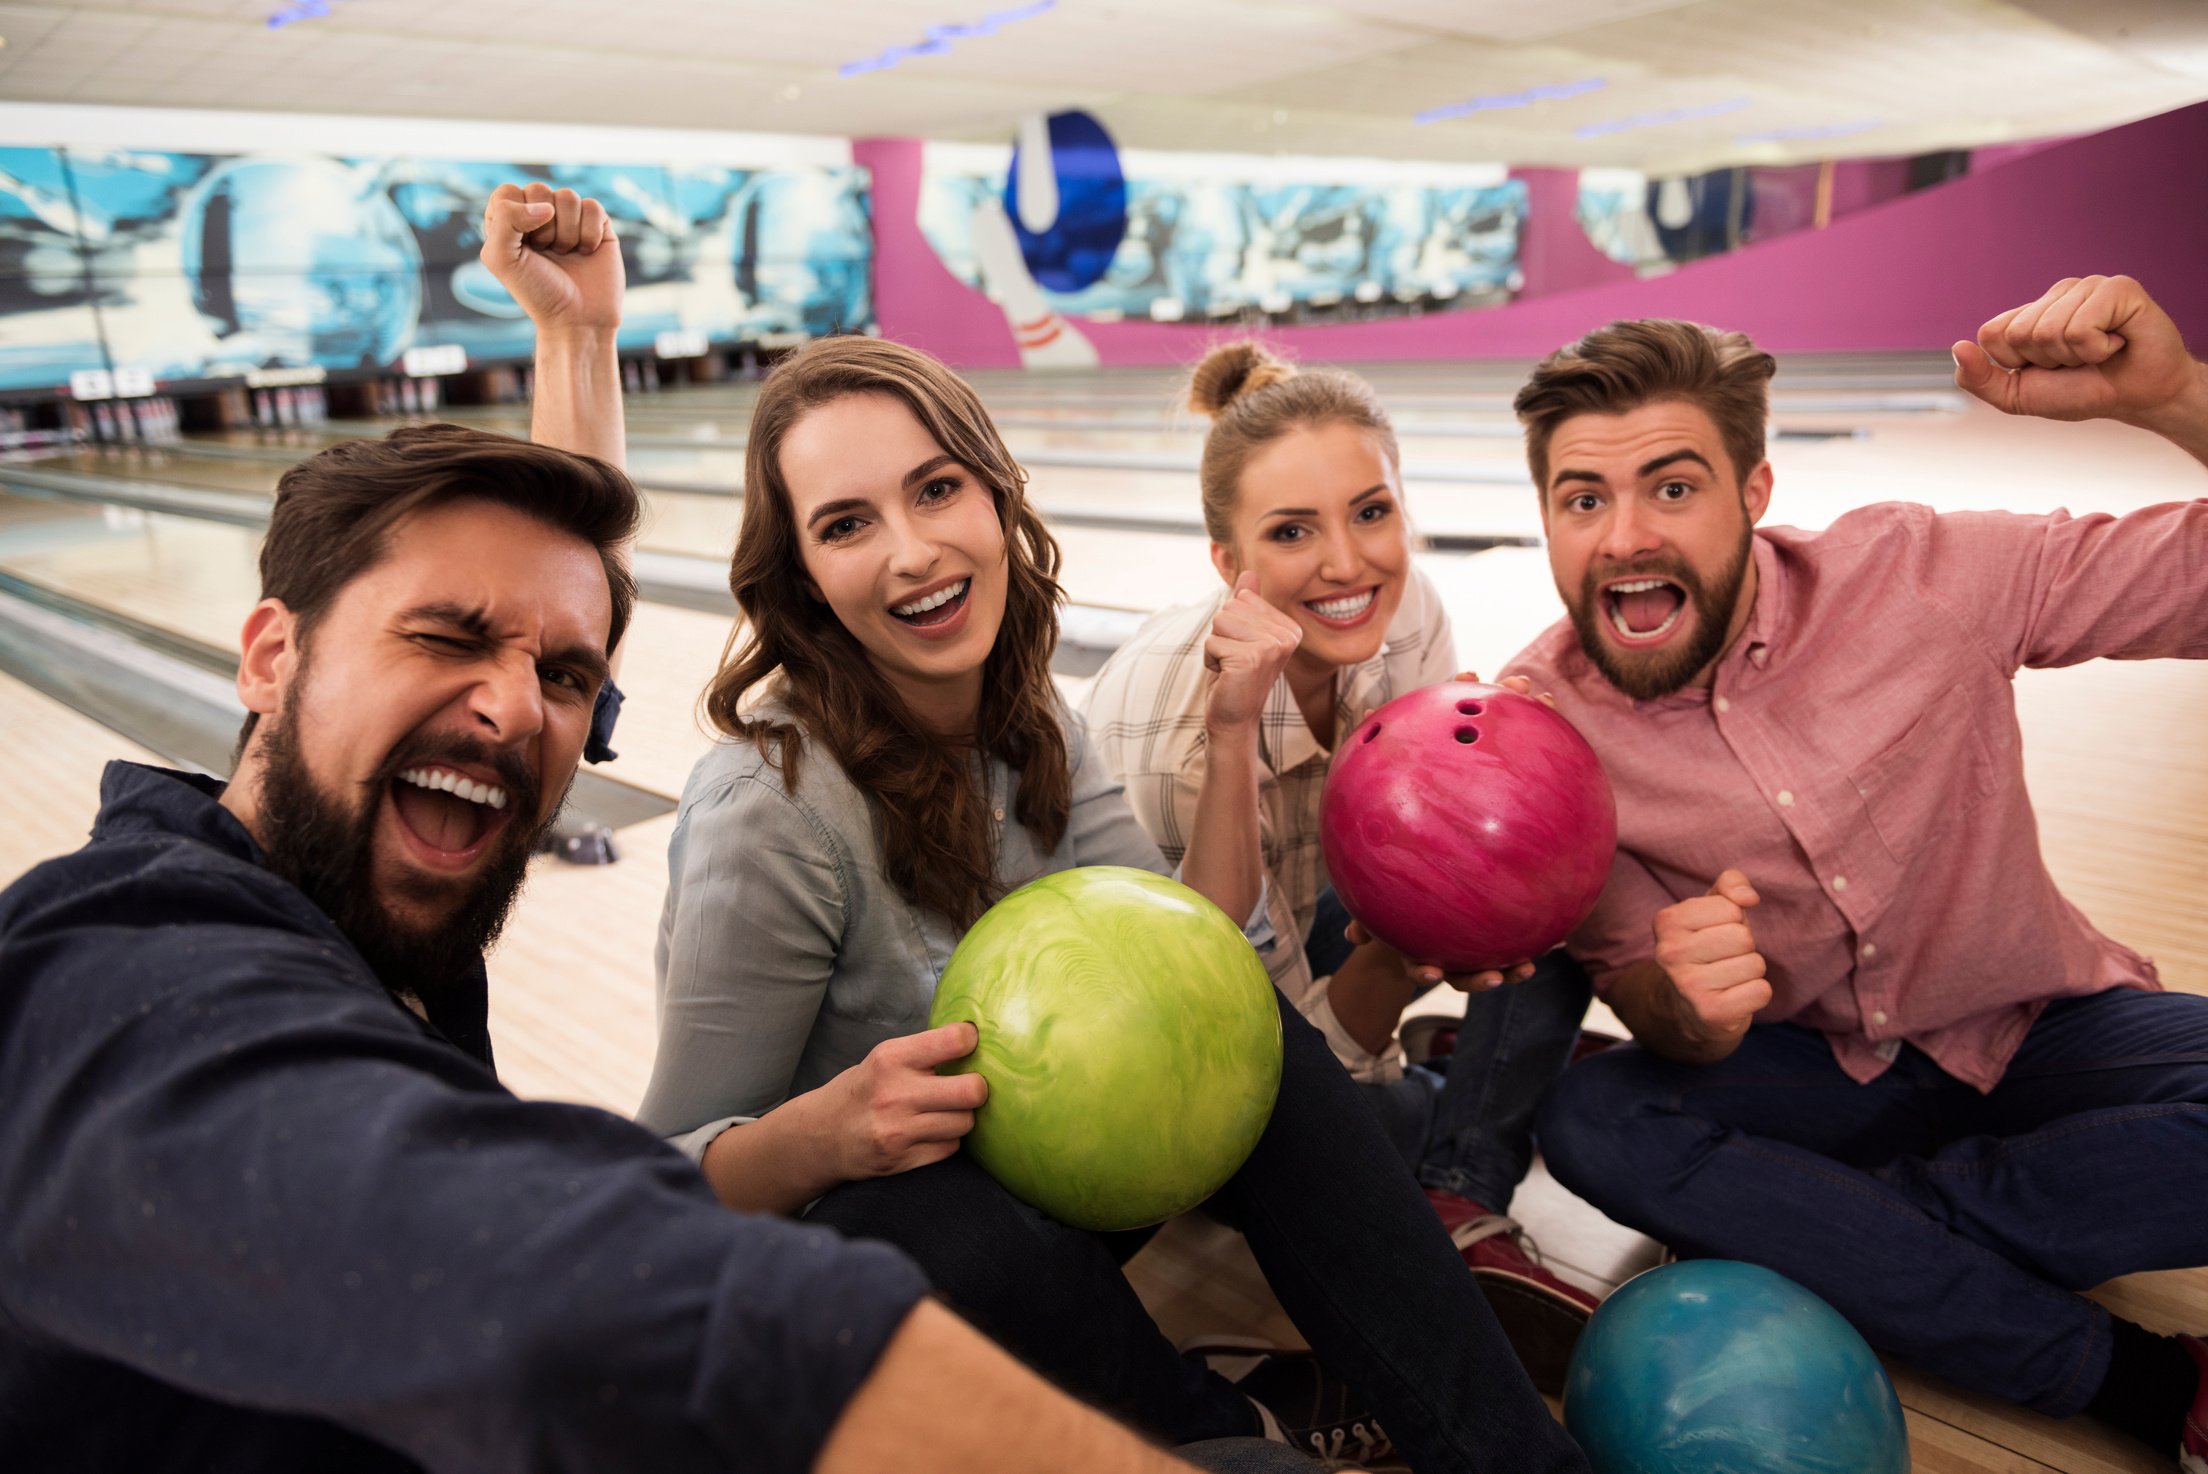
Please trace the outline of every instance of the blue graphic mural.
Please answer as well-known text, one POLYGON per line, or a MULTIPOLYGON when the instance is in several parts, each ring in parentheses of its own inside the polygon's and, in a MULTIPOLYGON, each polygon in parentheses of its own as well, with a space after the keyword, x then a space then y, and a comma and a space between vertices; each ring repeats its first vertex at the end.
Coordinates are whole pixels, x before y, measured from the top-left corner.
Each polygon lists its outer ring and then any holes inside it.
MULTIPOLYGON (((1519 240, 1528 205, 1524 184, 1514 180, 1483 187, 1144 179, 1139 171, 1125 180, 1125 226, 1100 275, 1090 279, 1061 269, 1073 253, 1037 249, 1022 229, 1023 255, 1048 305, 1062 314, 1190 319, 1246 313, 1285 314, 1298 308, 1355 303, 1370 311, 1405 310, 1413 302, 1476 306, 1503 300, 1520 285, 1519 240)), ((1006 174, 939 170, 931 165, 925 172, 919 209, 921 227, 946 267, 972 286, 987 288, 972 229, 975 209, 998 197, 1017 226, 1016 195, 1006 174)))
POLYGON ((864 171, 846 167, 751 169, 616 165, 559 166, 431 160, 0 148, 0 389, 52 387, 80 368, 136 368, 164 381, 224 377, 262 368, 319 366, 334 373, 385 369, 415 345, 458 345, 474 361, 526 358, 533 334, 518 307, 476 259, 482 203, 500 182, 539 180, 598 196, 615 219, 630 283, 621 344, 648 351, 663 332, 682 331, 720 345, 780 334, 816 335, 871 326, 872 237, 864 171))
POLYGON ((1018 191, 1023 153, 1015 146, 1004 187, 1003 203, 1032 276, 1043 288, 1062 293, 1076 293, 1103 279, 1128 228, 1128 190, 1117 151, 1102 124, 1083 111, 1054 114, 1047 121, 1050 160, 1056 199, 1055 217, 1042 233, 1031 231, 1023 221, 1018 191))

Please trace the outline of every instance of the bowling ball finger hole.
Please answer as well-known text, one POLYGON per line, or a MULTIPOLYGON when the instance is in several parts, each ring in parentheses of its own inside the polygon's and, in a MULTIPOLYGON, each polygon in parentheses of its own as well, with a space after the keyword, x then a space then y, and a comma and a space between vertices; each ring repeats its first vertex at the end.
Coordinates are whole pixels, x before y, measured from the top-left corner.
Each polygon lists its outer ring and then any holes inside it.
POLYGON ((1478 716, 1484 712, 1484 703, 1475 699, 1467 699, 1457 703, 1456 710, 1461 714, 1467 716, 1478 716))
POLYGON ((1375 723, 1367 728, 1361 737, 1361 741, 1368 744, 1377 738, 1381 730, 1380 724, 1375 723))
POLYGON ((1479 736, 1478 729, 1469 725, 1464 725, 1456 729, 1454 734, 1456 741, 1462 744, 1470 744, 1476 742, 1479 736))

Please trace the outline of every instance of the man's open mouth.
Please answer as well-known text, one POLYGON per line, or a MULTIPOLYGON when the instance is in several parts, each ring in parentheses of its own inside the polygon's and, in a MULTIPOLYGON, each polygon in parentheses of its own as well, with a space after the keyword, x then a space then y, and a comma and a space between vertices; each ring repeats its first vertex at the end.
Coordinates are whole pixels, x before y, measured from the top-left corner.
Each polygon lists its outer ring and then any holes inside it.
POLYGON ((1621 640, 1631 643, 1646 643, 1661 639, 1672 632, 1688 602, 1686 592, 1680 585, 1661 576, 1619 580, 1604 587, 1599 595, 1609 627, 1621 640))
POLYGON ((473 859, 509 820, 509 793, 504 786, 467 775, 440 763, 404 769, 391 780, 390 791, 394 811, 402 827, 432 859, 462 864, 473 859))
POLYGON ((972 581, 968 578, 958 580, 912 601, 890 607, 891 614, 904 623, 921 628, 943 624, 955 617, 965 605, 972 581))

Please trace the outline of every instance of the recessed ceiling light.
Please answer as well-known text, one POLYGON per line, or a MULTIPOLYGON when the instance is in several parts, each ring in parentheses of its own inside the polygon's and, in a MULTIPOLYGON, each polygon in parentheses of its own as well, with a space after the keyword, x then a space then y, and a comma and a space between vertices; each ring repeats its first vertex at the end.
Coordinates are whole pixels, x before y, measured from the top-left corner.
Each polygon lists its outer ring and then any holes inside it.
POLYGON ((1520 92, 1481 96, 1414 114, 1414 123, 1422 125, 1481 112, 1529 107, 1578 96, 1603 88, 1606 84, 1602 78, 1589 78, 1565 83, 1535 86, 1520 92))

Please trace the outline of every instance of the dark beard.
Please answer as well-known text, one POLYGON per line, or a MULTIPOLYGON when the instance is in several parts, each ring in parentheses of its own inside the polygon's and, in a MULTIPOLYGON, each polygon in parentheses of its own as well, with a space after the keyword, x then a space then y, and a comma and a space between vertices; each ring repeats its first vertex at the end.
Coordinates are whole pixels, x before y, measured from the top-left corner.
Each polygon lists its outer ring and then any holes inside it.
MULTIPOLYGON (((445 1008, 478 996, 484 953, 503 928, 539 838, 550 829, 557 812, 534 830, 513 823, 501 837, 489 864, 442 920, 420 930, 392 914, 376 896, 374 869, 374 832, 379 806, 397 772, 443 759, 496 771, 517 816, 535 811, 542 790, 519 757, 458 736, 416 739, 400 745, 374 777, 362 785, 355 807, 320 789, 309 774, 288 717, 263 726, 258 835, 272 871, 301 890, 343 932, 394 996, 418 998, 433 1020, 445 1008)), ((450 901, 458 886, 422 879, 416 899, 450 901)))
POLYGON ((1623 565, 1588 565, 1578 599, 1570 604, 1569 612, 1582 650, 1611 684, 1635 700, 1652 700, 1683 688, 1722 651, 1745 574, 1752 542, 1752 526, 1745 526, 1735 555, 1708 585, 1681 559, 1658 557, 1623 565), (1695 614, 1695 630, 1685 644, 1647 656, 1625 655, 1610 646, 1601 629, 1607 617, 1598 585, 1614 578, 1661 576, 1680 584, 1695 614))

